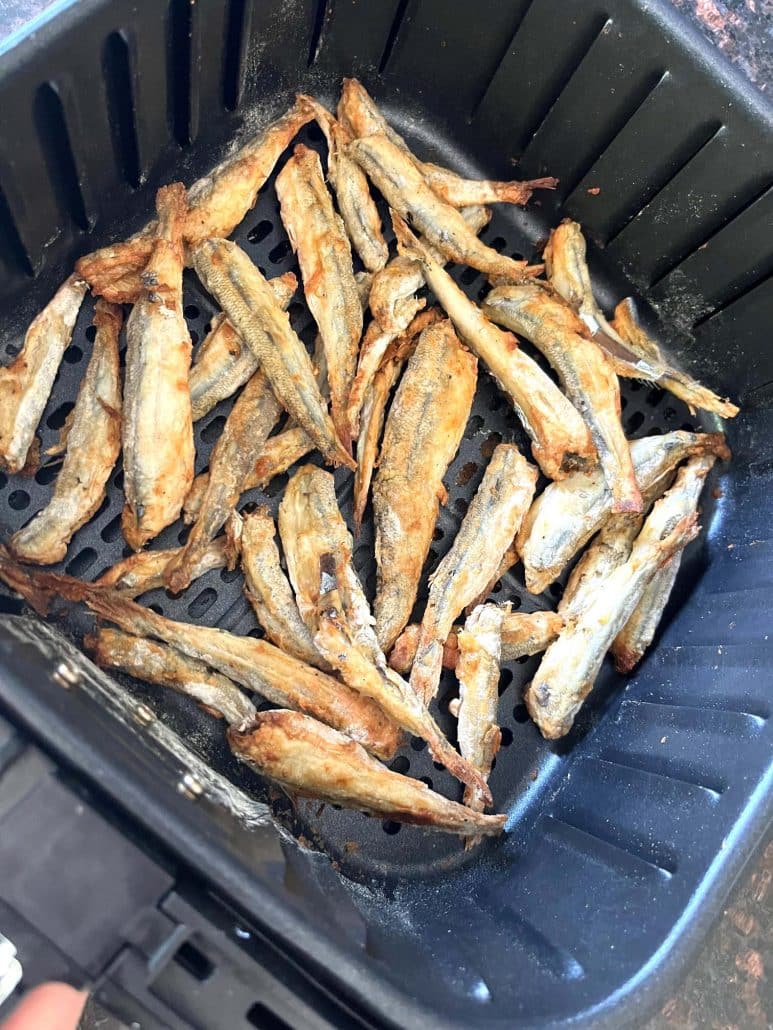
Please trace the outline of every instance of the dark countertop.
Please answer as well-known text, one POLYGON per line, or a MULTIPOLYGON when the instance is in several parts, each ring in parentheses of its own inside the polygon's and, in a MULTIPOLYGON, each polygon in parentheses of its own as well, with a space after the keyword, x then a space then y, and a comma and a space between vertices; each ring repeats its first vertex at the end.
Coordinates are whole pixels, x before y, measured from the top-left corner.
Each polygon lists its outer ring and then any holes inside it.
MULTIPOLYGON (((751 1030, 773 1026, 773 994, 769 971, 773 969, 773 950, 770 931, 773 921, 773 841, 766 846, 741 879, 716 926, 712 930, 680 989, 647 1025, 645 1030, 751 1030)), ((773 79, 773 0, 669 0, 762 91, 770 90, 773 79)), ((46 10, 60 0, 0 0, 0 41, 46 10)), ((118 1026, 92 1011, 86 1021, 89 1027, 118 1026)))

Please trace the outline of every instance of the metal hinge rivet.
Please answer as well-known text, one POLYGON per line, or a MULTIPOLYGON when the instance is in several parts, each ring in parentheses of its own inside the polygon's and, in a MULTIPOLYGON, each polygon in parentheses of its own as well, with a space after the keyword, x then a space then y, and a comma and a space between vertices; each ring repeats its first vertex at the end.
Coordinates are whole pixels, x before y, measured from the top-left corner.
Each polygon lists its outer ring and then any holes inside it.
POLYGON ((67 661, 60 661, 52 673, 52 679, 60 686, 68 690, 77 685, 80 681, 80 675, 76 669, 67 661))
POLYGON ((178 791, 190 800, 195 800, 203 794, 203 786, 193 774, 186 772, 178 782, 177 787, 178 791))

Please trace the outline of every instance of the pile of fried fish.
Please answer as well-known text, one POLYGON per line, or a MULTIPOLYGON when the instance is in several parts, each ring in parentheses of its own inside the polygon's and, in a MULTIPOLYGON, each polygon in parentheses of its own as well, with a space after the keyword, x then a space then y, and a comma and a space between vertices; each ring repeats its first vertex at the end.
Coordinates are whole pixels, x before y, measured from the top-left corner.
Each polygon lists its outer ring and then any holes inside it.
POLYGON ((36 430, 87 289, 96 297, 93 351, 58 449, 63 461, 48 504, 0 550, 0 577, 43 613, 55 598, 88 606, 99 619, 85 645, 98 664, 183 692, 228 723, 228 743, 239 758, 290 792, 464 837, 468 846, 503 829, 505 815, 493 814, 488 778, 501 740, 497 711, 500 665, 523 655, 545 653, 524 697, 530 715, 547 739, 567 734, 609 651, 619 671, 632 670, 652 640, 687 545, 696 535, 700 490, 714 462, 730 458, 722 434, 679 431, 628 441, 621 426, 620 376, 656 383, 694 408, 731 418, 739 409, 669 365, 625 299, 608 321, 593 296, 581 228, 568 220, 553 230, 539 267, 501 254, 479 239, 494 203, 526 204, 533 190, 555 187, 553 178, 521 182, 474 181, 416 158, 358 81, 345 79, 336 116, 308 95, 187 190, 180 182, 158 190, 156 218, 134 237, 85 256, 31 326, 16 361, 0 371, 0 463, 13 474, 35 465, 36 430), (497 445, 451 547, 434 572, 421 624, 409 624, 444 493, 443 478, 460 445, 481 370, 491 373, 532 443, 528 459, 512 442, 497 445), (303 292, 319 333, 311 356, 293 329, 286 311, 299 284, 292 272, 268 281, 230 235, 243 219, 297 131, 314 119, 327 140, 326 168, 317 152, 298 143, 275 180, 281 218, 298 260, 303 292), (240 564, 263 639, 171 621, 134 600, 159 585, 178 593, 210 569, 240 564), (135 553, 92 583, 28 567, 60 562, 74 533, 98 511, 118 455, 123 454, 123 534, 135 553), (315 453, 352 471, 356 531, 372 498, 378 584, 372 613, 352 562, 353 539, 339 509, 330 471, 302 463, 289 479, 275 522, 266 508, 238 514, 240 497, 315 453), (586 545, 555 612, 519 613, 486 600, 499 578, 520 560, 528 590, 537 594, 554 582, 586 545), (434 758, 465 786, 461 804, 386 766, 407 733, 425 740, 434 758), (183 311, 182 275, 190 266, 222 310, 194 357, 183 311), (194 478, 194 423, 238 393, 205 472, 194 478), (430 712, 444 666, 456 670, 458 749, 449 743, 430 712), (469 299, 446 270, 450 262, 484 272, 492 287, 480 306, 469 299), (143 549, 181 515, 191 527, 185 545, 173 550, 143 549), (398 252, 390 256, 372 187, 389 205, 398 252), (528 340, 554 368, 559 385, 518 343, 528 340), (124 382, 118 365, 126 305, 124 382), (256 712, 253 693, 277 707, 256 712), (539 471, 551 482, 535 497, 539 471), (353 252, 365 271, 354 273, 353 252))

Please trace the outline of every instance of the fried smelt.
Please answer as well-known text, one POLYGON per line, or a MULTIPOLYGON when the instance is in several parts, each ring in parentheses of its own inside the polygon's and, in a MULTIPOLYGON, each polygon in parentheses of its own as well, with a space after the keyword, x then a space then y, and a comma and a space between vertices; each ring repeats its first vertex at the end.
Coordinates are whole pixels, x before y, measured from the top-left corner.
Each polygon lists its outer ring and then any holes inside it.
POLYGON ((430 580, 429 596, 422 621, 421 632, 410 679, 411 685, 427 706, 437 692, 442 666, 444 646, 456 618, 490 579, 504 553, 517 533, 534 495, 538 473, 536 468, 527 462, 514 444, 500 444, 495 448, 480 485, 470 505, 452 546, 437 567, 430 580))
MULTIPOLYGON (((258 367, 258 362, 250 348, 244 344, 239 335, 225 316, 221 314, 215 318, 211 329, 199 348, 190 371, 189 380, 193 421, 197 421, 209 412, 222 400, 232 395, 251 378, 258 367)), ((267 281, 283 310, 287 309, 297 288, 297 280, 292 271, 267 281)))
POLYGON ((249 697, 227 677, 207 667, 205 663, 184 654, 175 648, 157 641, 135 636, 110 628, 100 628, 95 635, 84 639, 84 644, 99 667, 117 669, 141 680, 172 689, 193 699, 206 711, 223 716, 229 724, 238 725, 255 719, 256 709, 249 697))
POLYGON ((182 306, 182 228, 185 215, 185 190, 180 182, 160 189, 157 196, 158 227, 150 259, 142 275, 143 289, 127 321, 127 343, 123 425, 123 452, 125 503, 122 518, 124 536, 133 550, 138 550, 178 517, 192 481, 195 458, 188 379, 191 357, 191 341, 182 306))
POLYGON ((328 460, 354 469, 355 463, 336 436, 335 430, 316 382, 310 358, 303 344, 291 327, 287 314, 282 311, 266 281, 247 255, 237 245, 227 241, 212 239, 198 246, 193 253, 194 266, 205 287, 215 296, 224 312, 257 358, 276 397, 289 414, 303 427, 328 460))
POLYGON ((87 286, 81 278, 72 274, 62 285, 51 300, 30 324, 21 350, 10 366, 0 368, 0 467, 11 473, 21 472, 27 462, 39 422, 49 398, 64 352, 68 346, 87 286))
MULTIPOLYGON (((168 564, 182 552, 182 548, 142 551, 129 556, 112 566, 95 581, 97 585, 113 588, 125 597, 134 598, 142 594, 165 586, 164 573, 168 564)), ((233 546, 224 534, 211 542, 191 569, 191 580, 197 579, 209 571, 232 566, 234 559, 233 546)))
POLYGON ((618 375, 643 379, 654 382, 679 398, 693 410, 700 409, 717 414, 723 418, 734 418, 741 410, 728 399, 723 399, 694 379, 666 363, 657 344, 638 323, 633 298, 627 298, 616 306, 612 326, 636 358, 647 362, 653 371, 649 375, 643 374, 638 366, 618 359, 615 364, 618 375))
POLYGON ((241 560, 246 582, 245 593, 267 638, 287 653, 309 664, 329 669, 313 642, 311 633, 301 618, 290 584, 281 566, 279 552, 276 542, 274 521, 268 509, 264 507, 244 516, 241 534, 241 560))
POLYGON ((513 335, 502 331, 490 322, 433 257, 425 246, 414 237, 402 220, 393 218, 400 251, 421 261, 427 282, 466 343, 485 364, 501 388, 509 397, 518 416, 531 439, 533 456, 547 477, 554 479, 562 477, 574 468, 583 467, 595 458, 595 451, 588 428, 579 413, 558 387, 529 356, 523 353, 513 335))
POLYGON ((437 197, 411 159, 385 136, 377 135, 357 139, 349 146, 349 152, 380 191, 391 207, 404 218, 409 218, 416 229, 450 261, 471 266, 490 276, 509 281, 519 281, 529 274, 528 264, 500 254, 482 242, 469 227, 459 211, 437 197))
MULTIPOLYGON (((236 228, 256 202, 258 193, 272 172, 279 157, 300 129, 313 118, 314 113, 304 99, 298 98, 291 108, 227 158, 209 174, 192 185, 187 194, 188 209, 183 226, 183 238, 186 245, 192 247, 211 237, 226 237, 236 228)), ((128 241, 110 246, 83 257, 76 264, 77 271, 89 284, 94 292, 116 303, 134 303, 141 292, 140 274, 150 257, 155 227, 152 223, 128 241)))
POLYGON ((395 396, 386 423, 377 473, 372 487, 378 584, 374 607, 377 637, 382 648, 388 651, 408 621, 416 598, 422 568, 430 548, 440 504, 446 497, 442 479, 459 446, 469 416, 477 382, 477 361, 461 344, 448 320, 430 325, 420 337, 395 396))
POLYGON ((243 491, 246 478, 270 433, 280 418, 281 408, 263 372, 259 370, 255 373, 235 402, 211 455, 207 485, 196 520, 181 553, 171 560, 164 573, 167 586, 174 592, 179 592, 189 585, 193 571, 208 547, 234 510, 243 491))
MULTIPOLYGON (((667 563, 658 569, 646 587, 637 605, 628 620, 615 638, 610 649, 618 672, 629 673, 638 663, 653 640, 679 571, 684 549, 677 551, 667 563)), ((692 474, 684 485, 685 503, 696 511, 705 480, 717 457, 709 454, 691 459, 690 466, 692 474)))
MULTIPOLYGON (((512 662, 525 655, 533 655, 545 650, 558 635, 565 622, 559 613, 542 611, 530 613, 504 611, 501 633, 501 663, 512 662)), ((421 631, 421 624, 411 624, 400 634, 389 657, 390 666, 402 675, 409 673, 414 659, 421 631)), ((458 626, 449 635, 444 645, 443 668, 455 669, 459 656, 458 639, 458 626)))
POLYGON ((527 338, 545 355, 558 374, 564 390, 586 422, 614 501, 613 512, 641 512, 642 500, 633 470, 629 446, 620 419, 621 405, 618 379, 611 362, 600 347, 586 336, 583 324, 571 309, 555 295, 536 283, 495 288, 487 297, 482 308, 484 315, 527 338))
POLYGON ((122 320, 121 309, 100 300, 96 306, 94 320, 96 331, 92 355, 68 424, 65 458, 48 504, 11 538, 9 548, 17 559, 40 564, 50 564, 64 559, 69 542, 76 531, 92 518, 105 497, 107 481, 120 452, 121 422, 121 395, 118 341, 122 320))
POLYGON ((673 486, 654 506, 632 548, 629 559, 610 573, 603 588, 597 591, 581 614, 567 625, 558 638, 547 650, 535 675, 525 694, 527 708, 545 738, 554 739, 568 734, 576 715, 593 686, 606 652, 637 606, 647 585, 657 571, 698 534, 692 483, 697 476, 702 482, 707 471, 702 458, 692 459, 679 472, 673 486))
MULTIPOLYGON (((570 560, 601 527, 612 511, 612 498, 601 470, 589 473, 576 473, 559 483, 550 484, 535 501, 523 523, 516 542, 524 567, 527 588, 533 593, 540 593, 557 578, 570 560)), ((722 460, 730 458, 723 434, 706 434, 676 431, 671 433, 638 439, 631 443, 631 454, 639 488, 644 494, 652 490, 658 480, 669 476, 680 462, 691 455, 714 454, 722 460)))
POLYGON ((342 734, 298 713, 280 710, 258 713, 253 726, 229 729, 229 743, 235 754, 259 773, 277 782, 292 793, 346 806, 380 817, 422 826, 427 829, 464 835, 475 834, 497 835, 504 828, 505 816, 476 813, 435 793, 423 783, 387 769, 368 755, 362 747, 342 734))
POLYGON ((340 213, 350 239, 366 270, 375 272, 384 267, 388 259, 388 247, 384 238, 379 213, 370 191, 367 179, 359 166, 348 156, 347 149, 352 137, 347 129, 313 98, 305 97, 314 111, 316 119, 325 136, 328 147, 328 179, 335 191, 340 213))
POLYGON ((324 345, 333 422, 341 440, 349 444, 351 434, 346 413, 346 406, 356 369, 357 357, 363 324, 363 313, 353 269, 351 249, 341 217, 336 213, 324 179, 319 154, 299 144, 276 179, 276 190, 280 205, 280 214, 292 246, 298 257, 306 301, 318 327, 324 345))
POLYGON ((472 204, 484 204, 501 202, 522 205, 528 201, 534 189, 541 188, 554 189, 558 183, 552 176, 523 182, 515 181, 503 182, 481 181, 465 179, 450 170, 434 164, 418 161, 408 148, 403 138, 391 128, 366 90, 357 79, 344 79, 338 111, 339 118, 349 129, 352 135, 359 137, 382 133, 394 144, 410 156, 435 194, 453 207, 463 207, 472 204))
MULTIPOLYGON (((458 634, 459 658, 456 667, 456 674, 459 684, 458 706, 455 706, 458 721, 457 734, 461 754, 488 780, 493 762, 501 744, 501 732, 497 719, 499 695, 498 686, 500 675, 502 625, 506 610, 495 605, 483 605, 476 608, 467 619, 463 628, 458 634)), ((476 812, 484 811, 485 805, 477 790, 467 787, 464 792, 464 804, 476 812)), ((481 841, 478 836, 464 842, 467 850, 481 841)))

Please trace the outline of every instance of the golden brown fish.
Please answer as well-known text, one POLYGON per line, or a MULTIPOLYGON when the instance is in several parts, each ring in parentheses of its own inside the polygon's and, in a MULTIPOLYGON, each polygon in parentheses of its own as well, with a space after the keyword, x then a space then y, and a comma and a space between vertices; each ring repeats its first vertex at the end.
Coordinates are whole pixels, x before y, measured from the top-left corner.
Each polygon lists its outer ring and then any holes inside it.
POLYGON ((355 372, 363 321, 363 314, 353 270, 351 249, 342 220, 335 211, 325 183, 318 153, 298 144, 275 182, 282 220, 300 264, 306 301, 318 327, 324 346, 333 421, 341 441, 350 442, 351 433, 346 412, 346 406, 355 372))
MULTIPOLYGON (((564 623, 560 613, 541 611, 530 613, 510 612, 505 605, 501 633, 501 663, 507 663, 525 655, 532 655, 543 651, 556 638, 564 623)), ((404 675, 410 672, 420 637, 421 624, 409 624, 397 640, 389 657, 389 666, 404 675)), ((459 654, 458 641, 459 626, 449 634, 444 646, 443 668, 456 669, 459 654)))
POLYGON ((399 386, 387 418, 378 468, 373 487, 373 506, 376 535, 375 552, 378 569, 378 587, 374 605, 377 637, 382 648, 388 651, 408 621, 416 598, 422 568, 430 547, 441 501, 446 499, 443 477, 459 446, 471 410, 477 379, 477 361, 461 344, 448 320, 433 324, 422 333, 399 386))
POLYGON ((419 825, 427 829, 467 835, 473 833, 495 835, 503 830, 505 816, 476 813, 435 793, 423 783, 387 769, 373 759, 357 744, 344 735, 298 713, 280 710, 258 713, 253 726, 229 729, 229 743, 235 754, 259 773, 279 783, 289 792, 357 809, 371 815, 419 825))
POLYGON ((702 482, 707 471, 702 458, 691 460, 678 474, 674 485, 654 506, 633 546, 629 559, 610 573, 603 588, 598 590, 578 617, 568 623, 556 641, 548 648, 534 677, 525 694, 525 702, 532 717, 545 737, 554 739, 568 734, 576 715, 593 686, 606 652, 637 606, 647 585, 657 571, 698 534, 692 481, 698 476, 702 482))
POLYGON ((64 352, 68 346, 87 286, 81 278, 72 274, 30 325, 25 336, 23 347, 10 366, 0 368, 0 467, 12 473, 21 472, 27 462, 39 422, 49 398, 64 352))
POLYGON ((224 717, 229 724, 239 725, 255 718, 256 712, 255 706, 246 694, 228 678, 214 671, 202 662, 188 656, 168 645, 108 628, 100 628, 95 635, 84 638, 84 646, 98 666, 120 670, 138 679, 169 688, 193 698, 208 713, 224 717))
MULTIPOLYGON (((226 237, 236 228, 256 202, 258 193, 270 175, 279 157, 300 129, 313 118, 314 112, 303 98, 298 98, 291 108, 222 162, 209 174, 192 185, 187 194, 188 208, 182 229, 184 241, 190 248, 211 237, 226 237)), ((150 257, 155 226, 152 222, 130 240, 107 247, 81 258, 75 265, 79 275, 86 279, 94 292, 116 303, 135 303, 141 289, 139 276, 150 257)))
POLYGON ((482 308, 484 315, 525 337, 545 355, 556 372, 566 393, 586 422, 614 501, 613 512, 641 512, 642 500, 633 470, 628 443, 620 419, 621 406, 619 384, 612 364, 598 345, 586 337, 583 323, 560 298, 536 282, 514 286, 497 287, 487 297, 482 308))
MULTIPOLYGON (((209 412, 222 400, 230 396, 246 383, 258 368, 258 362, 250 348, 244 344, 239 335, 225 316, 220 314, 213 319, 212 328, 202 343, 195 357, 189 376, 193 421, 197 421, 209 412)), ((297 288, 297 280, 292 271, 267 281, 283 310, 287 309, 297 288)))
MULTIPOLYGON (((612 498, 600 469, 590 473, 578 472, 558 483, 550 484, 536 500, 525 518, 516 542, 524 567, 527 588, 533 593, 540 593, 557 578, 571 559, 602 526, 612 511, 612 498)), ((669 477, 678 464, 690 455, 714 454, 724 461, 730 457, 723 434, 707 434, 676 431, 636 440, 631 443, 631 454, 639 488, 644 493, 650 492, 661 479, 669 477)))
POLYGON ((178 517, 193 478, 195 456, 188 379, 191 357, 191 342, 182 307, 182 229, 186 211, 184 187, 179 183, 159 189, 156 202, 159 219, 152 255, 142 275, 143 289, 128 319, 123 424, 122 432, 125 503, 121 522, 127 543, 137 551, 178 517))
POLYGON ((430 578, 429 596, 422 621, 421 632, 410 679, 411 685, 427 706, 437 692, 442 665, 444 646, 456 618, 488 581, 510 543, 516 535, 533 498, 538 474, 536 468, 528 463, 514 444, 499 444, 494 451, 475 496, 470 504, 453 544, 430 578))
MULTIPOLYGON (((135 553, 113 565, 94 582, 98 585, 112 587, 125 597, 134 598, 149 591, 165 586, 164 572, 169 562, 182 552, 182 548, 152 551, 143 551, 135 553)), ((234 549, 227 537, 223 535, 213 540, 202 554, 199 561, 192 569, 192 580, 200 577, 210 570, 232 566, 234 561, 234 549)))
POLYGON ((194 266, 205 287, 215 296, 224 312, 256 356, 277 399, 293 418, 302 426, 329 461, 355 469, 355 463, 338 438, 314 377, 314 371, 306 348, 291 327, 287 314, 282 311, 266 281, 251 260, 237 245, 224 240, 209 240, 197 247, 193 254, 194 266))
POLYGON ((71 538, 97 511, 105 497, 107 481, 120 452, 121 422, 121 395, 118 340, 123 316, 119 308, 100 300, 96 306, 94 320, 96 332, 91 359, 81 384, 75 406, 66 425, 66 454, 49 503, 12 537, 8 547, 17 559, 40 564, 51 564, 64 558, 71 538))
POLYGON ((515 337, 493 325, 464 293, 447 272, 432 257, 428 250, 408 229, 403 221, 395 217, 394 222, 400 252, 420 260, 429 286, 467 344, 487 366, 501 388, 509 397, 518 416, 531 439, 533 456, 545 474, 554 479, 562 477, 574 468, 583 467, 595 458, 595 450, 588 429, 579 413, 552 380, 519 347, 515 337))

